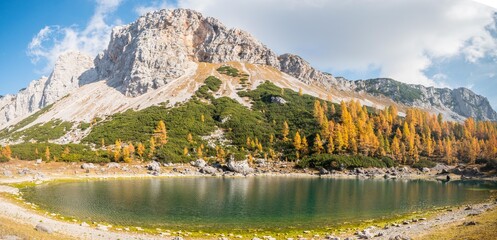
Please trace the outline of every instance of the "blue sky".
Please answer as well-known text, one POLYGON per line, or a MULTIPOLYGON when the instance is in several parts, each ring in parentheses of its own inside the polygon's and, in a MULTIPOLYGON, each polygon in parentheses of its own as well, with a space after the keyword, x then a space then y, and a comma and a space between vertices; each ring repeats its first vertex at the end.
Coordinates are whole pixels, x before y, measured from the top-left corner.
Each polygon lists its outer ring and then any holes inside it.
POLYGON ((236 27, 246 30, 278 53, 294 53, 302 56, 318 69, 351 79, 364 79, 378 77, 391 77, 400 81, 445 87, 466 87, 489 98, 493 106, 497 109, 497 41, 496 26, 497 17, 495 0, 477 0, 488 5, 469 0, 386 0, 381 2, 364 0, 347 1, 333 0, 275 0, 271 1, 261 0, 240 1, 222 0, 179 0, 175 1, 107 0, 40 1, 36 0, 0 1, 0 72, 0 95, 15 93, 33 80, 48 74, 58 54, 70 50, 79 50, 94 55, 105 48, 110 30, 114 26, 132 22, 142 13, 156 9, 171 7, 180 7, 196 9, 206 15, 218 18, 229 27, 236 27))

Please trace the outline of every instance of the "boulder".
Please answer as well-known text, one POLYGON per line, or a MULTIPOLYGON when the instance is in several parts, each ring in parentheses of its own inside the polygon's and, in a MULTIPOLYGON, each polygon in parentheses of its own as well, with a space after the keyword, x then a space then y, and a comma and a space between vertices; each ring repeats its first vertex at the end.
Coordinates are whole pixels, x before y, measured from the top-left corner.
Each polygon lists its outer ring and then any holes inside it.
POLYGON ((218 169, 215 168, 211 166, 206 166, 200 169, 200 171, 201 173, 206 174, 214 174, 218 173, 218 169))
POLYGON ((463 225, 466 226, 472 226, 477 224, 477 222, 473 221, 467 221, 469 222, 464 222, 463 225))
POLYGON ((85 227, 89 227, 90 225, 85 222, 82 222, 80 225, 80 226, 85 227))
POLYGON ((247 160, 243 160, 245 161, 229 161, 227 165, 227 168, 231 171, 236 173, 247 174, 254 172, 254 169, 250 167, 247 160))
POLYGON ((81 169, 87 170, 94 169, 95 167, 93 163, 84 163, 81 165, 81 169))
POLYGON ((192 161, 191 164, 191 165, 196 167, 201 168, 205 167, 208 164, 202 159, 197 159, 196 161, 192 161))
POLYGON ((107 167, 107 168, 111 169, 109 168, 120 168, 120 164, 115 162, 112 162, 108 164, 107 167))
POLYGON ((327 175, 331 173, 326 169, 322 167, 320 167, 319 170, 319 174, 322 175, 327 175))
POLYGON ((42 159, 38 159, 34 162, 37 164, 41 164, 42 163, 42 159))
POLYGON ((6 169, 3 173, 4 176, 8 177, 12 177, 13 175, 11 171, 7 170, 6 169))
POLYGON ((431 172, 430 171, 430 169, 425 167, 423 169, 422 167, 422 172, 425 173, 431 172))
POLYGON ((147 169, 150 171, 153 171, 160 172, 160 165, 157 161, 153 161, 147 165, 147 169))
POLYGON ((270 102, 272 103, 276 103, 282 105, 286 104, 287 102, 286 100, 281 97, 277 96, 271 96, 270 98, 270 102))
POLYGON ((53 233, 53 229, 47 225, 43 223, 38 223, 35 228, 37 231, 49 233, 49 234, 53 233))

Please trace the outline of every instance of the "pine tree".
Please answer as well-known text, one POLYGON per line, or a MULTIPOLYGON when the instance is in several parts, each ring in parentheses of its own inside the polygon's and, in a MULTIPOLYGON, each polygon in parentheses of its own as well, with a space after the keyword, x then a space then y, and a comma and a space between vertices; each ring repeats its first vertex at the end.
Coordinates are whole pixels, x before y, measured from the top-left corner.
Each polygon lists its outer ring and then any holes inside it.
POLYGON ((189 144, 193 143, 193 138, 191 133, 188 133, 187 138, 188 143, 191 143, 189 144))
POLYGON ((298 96, 299 94, 299 96, 303 96, 303 92, 302 88, 299 88, 298 96))

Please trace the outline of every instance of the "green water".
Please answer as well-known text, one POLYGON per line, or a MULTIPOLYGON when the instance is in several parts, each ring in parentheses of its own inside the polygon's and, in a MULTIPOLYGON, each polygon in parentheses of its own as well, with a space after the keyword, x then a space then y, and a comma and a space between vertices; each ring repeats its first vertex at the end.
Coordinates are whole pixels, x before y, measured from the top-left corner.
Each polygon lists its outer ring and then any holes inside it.
POLYGON ((479 202, 489 199, 492 189, 497 189, 496 182, 466 181, 454 181, 446 183, 434 181, 410 180, 372 180, 282 177, 218 178, 210 177, 196 177, 194 178, 161 178, 76 182, 41 185, 24 190, 24 198, 50 211, 88 221, 103 221, 119 225, 131 226, 197 229, 264 229, 315 228, 340 225, 344 222, 357 222, 362 220, 387 218, 396 215, 437 207, 479 202))

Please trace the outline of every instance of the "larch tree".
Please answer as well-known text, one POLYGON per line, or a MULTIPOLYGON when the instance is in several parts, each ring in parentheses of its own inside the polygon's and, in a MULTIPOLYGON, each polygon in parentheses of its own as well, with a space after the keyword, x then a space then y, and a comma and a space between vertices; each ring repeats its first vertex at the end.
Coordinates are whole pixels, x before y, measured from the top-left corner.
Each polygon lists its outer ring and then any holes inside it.
POLYGON ((165 125, 164 121, 160 120, 155 130, 154 131, 154 135, 156 139, 156 143, 160 146, 167 144, 168 140, 166 125, 165 125))
POLYGON ((48 161, 52 158, 49 157, 51 157, 50 148, 47 146, 45 150, 45 157, 46 161, 48 161))
POLYGON ((284 142, 288 141, 289 127, 287 121, 285 120, 283 124, 282 134, 283 136, 283 141, 286 141, 284 142))
POLYGON ((145 146, 140 142, 139 144, 138 142, 137 149, 137 153, 140 157, 141 158, 142 158, 145 151, 145 146))
POLYGON ((316 153, 321 154, 321 153, 324 149, 323 147, 323 143, 319 134, 316 134, 315 141, 314 139, 313 149, 316 153))
POLYGON ((151 137, 149 143, 149 155, 148 153, 149 158, 152 158, 155 154, 156 147, 155 138, 153 137, 151 137))
POLYGON ((184 147, 183 152, 183 156, 187 156, 189 152, 187 147, 184 147))
POLYGON ((327 148, 327 153, 332 154, 333 154, 334 150, 335 150, 334 141, 332 136, 331 133, 328 137, 327 148))
POLYGON ((296 150, 299 151, 302 147, 302 140, 300 135, 298 131, 295 134, 293 142, 293 144, 296 150))

